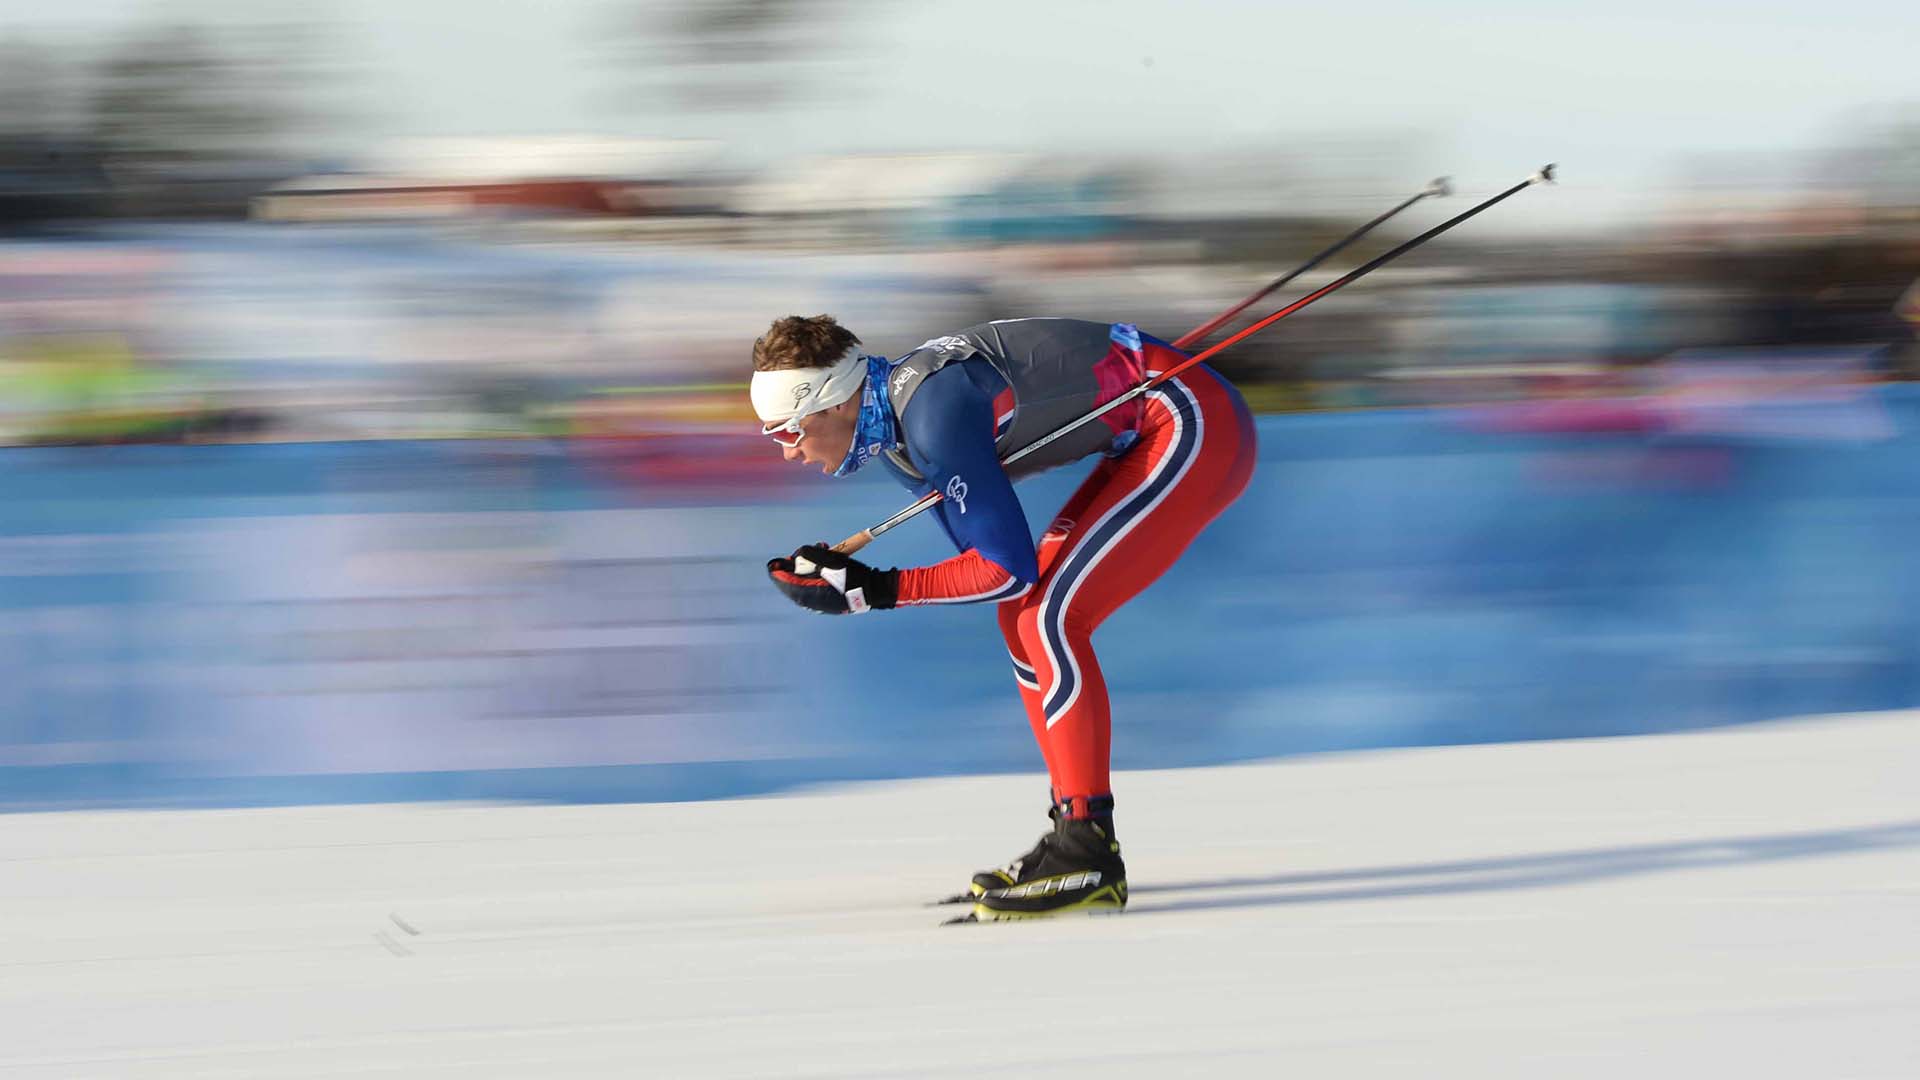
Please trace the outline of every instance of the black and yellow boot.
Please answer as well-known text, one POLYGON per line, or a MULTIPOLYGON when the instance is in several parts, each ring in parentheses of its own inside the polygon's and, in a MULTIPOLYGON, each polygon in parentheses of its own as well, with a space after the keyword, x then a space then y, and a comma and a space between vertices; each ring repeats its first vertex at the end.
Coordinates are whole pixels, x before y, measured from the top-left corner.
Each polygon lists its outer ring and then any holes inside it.
MULTIPOLYGON (((1112 820, 1112 797, 1064 799, 1055 809, 1055 829, 1030 853, 1009 867, 1011 881, 989 885, 977 894, 971 918, 981 922, 1036 918, 1067 914, 1113 913, 1124 909, 1127 898, 1126 874, 1112 820)), ((975 885, 983 884, 977 875, 975 885)))
POLYGON ((1028 874, 1029 868, 1036 867, 1040 864, 1057 830, 1061 812, 1058 804, 1049 804, 1048 815, 1054 824, 1053 828, 1041 836, 1033 848, 1023 855, 1013 860, 1002 868, 983 870, 973 874, 970 885, 970 895, 964 899, 978 898, 990 889, 1002 888, 1018 884, 1028 874))

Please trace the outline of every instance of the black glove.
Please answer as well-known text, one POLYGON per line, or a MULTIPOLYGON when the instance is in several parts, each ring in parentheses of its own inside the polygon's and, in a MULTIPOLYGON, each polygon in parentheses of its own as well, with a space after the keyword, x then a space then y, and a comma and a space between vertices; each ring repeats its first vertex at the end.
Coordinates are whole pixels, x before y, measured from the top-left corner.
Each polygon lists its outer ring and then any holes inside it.
POLYGON ((897 569, 878 570, 833 549, 825 542, 801 546, 790 557, 776 558, 767 563, 769 578, 791 601, 808 610, 829 614, 862 613, 871 609, 890 609, 897 602, 899 573, 897 569))

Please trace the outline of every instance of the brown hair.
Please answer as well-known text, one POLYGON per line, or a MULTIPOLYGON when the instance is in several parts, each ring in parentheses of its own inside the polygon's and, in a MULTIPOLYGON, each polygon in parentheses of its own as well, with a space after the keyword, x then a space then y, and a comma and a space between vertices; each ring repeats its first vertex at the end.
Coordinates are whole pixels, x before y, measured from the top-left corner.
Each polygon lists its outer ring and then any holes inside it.
POLYGON ((774 371, 801 368, 817 368, 829 366, 860 341, 855 335, 837 322, 833 316, 824 314, 811 317, 791 316, 775 320, 766 333, 755 341, 752 353, 754 371, 774 371))

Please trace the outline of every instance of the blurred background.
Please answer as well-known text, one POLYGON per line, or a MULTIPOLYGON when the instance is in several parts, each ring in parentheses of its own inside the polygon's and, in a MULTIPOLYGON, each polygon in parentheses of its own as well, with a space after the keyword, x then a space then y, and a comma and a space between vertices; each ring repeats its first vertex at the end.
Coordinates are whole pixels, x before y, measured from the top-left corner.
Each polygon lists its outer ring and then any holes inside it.
MULTIPOLYGON (((1260 314, 1555 161, 1563 182, 1529 191, 1219 358, 1262 415, 1255 484, 1166 579, 1102 633, 1121 768, 1222 762, 1312 750, 1641 732, 1920 704, 1920 481, 1910 463, 1920 444, 1920 105, 1909 7, 1618 3, 1588 14, 1524 5, 1295 10, 1260 4, 915 5, 877 0, 581 0, 577 3, 0 1, 0 806, 201 805, 437 798, 671 799, 758 793, 816 780, 1039 769, 987 608, 822 623, 791 609, 761 579, 764 558, 873 523, 905 500, 877 475, 837 484, 785 467, 745 407, 749 345, 776 316, 832 312, 887 356, 983 319, 1049 314, 1128 322, 1172 340, 1443 174, 1458 194, 1422 203, 1252 314, 1260 314), (888 673, 857 700, 823 691, 884 647, 888 673), (781 675, 800 640, 821 676, 798 688, 781 675)), ((915 522, 873 549, 882 566, 942 557, 934 528, 915 522)), ((1030 522, 1045 523, 1079 478, 1069 469, 1023 486, 1030 522)))

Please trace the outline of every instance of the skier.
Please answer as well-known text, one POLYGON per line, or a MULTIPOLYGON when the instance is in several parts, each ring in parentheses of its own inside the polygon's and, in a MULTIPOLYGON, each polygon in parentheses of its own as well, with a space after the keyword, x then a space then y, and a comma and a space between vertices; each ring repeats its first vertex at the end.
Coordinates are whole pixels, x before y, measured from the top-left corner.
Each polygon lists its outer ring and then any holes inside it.
POLYGON ((839 615, 930 604, 995 602, 1023 704, 1050 775, 1053 829, 1008 866, 973 876, 974 918, 994 920, 1122 909, 1127 897, 1125 869, 1113 824, 1108 693, 1089 638, 1107 616, 1158 578, 1206 525, 1243 492, 1254 466, 1255 438, 1250 412, 1233 386, 1205 365, 1197 366, 1008 467, 1000 460, 1184 359, 1187 355, 1129 325, 1046 317, 993 321, 928 341, 895 360, 866 354, 856 336, 830 316, 780 318, 754 343, 751 399, 766 434, 782 444, 784 457, 844 477, 877 460, 915 493, 942 492, 936 515, 960 554, 930 566, 881 570, 818 543, 767 564, 772 582, 795 603, 812 611, 839 615), (1097 454, 1105 456, 1035 542, 1012 485, 1016 478, 1097 454))

